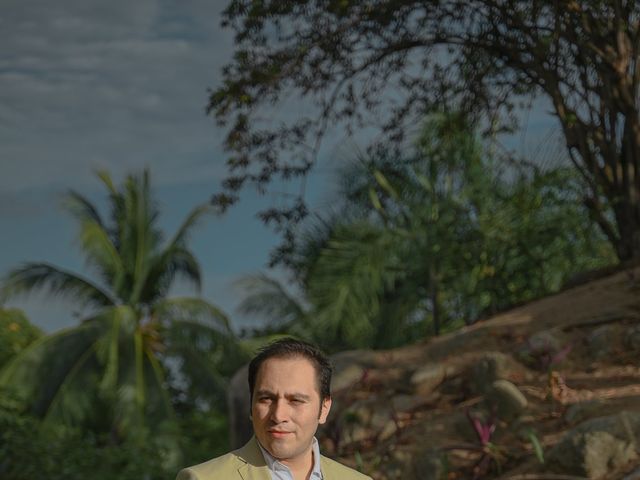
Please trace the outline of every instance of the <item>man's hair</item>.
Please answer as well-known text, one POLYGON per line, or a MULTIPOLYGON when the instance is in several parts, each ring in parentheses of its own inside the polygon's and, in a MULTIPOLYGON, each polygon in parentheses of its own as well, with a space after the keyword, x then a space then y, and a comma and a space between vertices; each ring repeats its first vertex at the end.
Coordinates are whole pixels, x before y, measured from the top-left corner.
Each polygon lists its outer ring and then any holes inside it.
POLYGON ((321 400, 325 400, 331 396, 330 386, 332 373, 332 367, 330 362, 326 355, 317 347, 307 342, 291 338, 284 338, 273 342, 262 348, 249 364, 248 378, 251 401, 252 399, 257 375, 261 365, 267 360, 271 358, 279 358, 283 359, 298 358, 303 358, 308 360, 315 368, 317 385, 321 400))

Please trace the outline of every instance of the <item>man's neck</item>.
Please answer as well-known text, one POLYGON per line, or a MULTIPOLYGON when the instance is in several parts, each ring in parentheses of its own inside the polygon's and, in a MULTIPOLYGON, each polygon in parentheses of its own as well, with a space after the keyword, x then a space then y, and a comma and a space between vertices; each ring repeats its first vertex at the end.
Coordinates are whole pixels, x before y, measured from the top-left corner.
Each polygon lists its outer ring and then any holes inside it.
POLYGON ((294 480, 307 480, 311 478, 316 467, 316 461, 318 469, 320 468, 320 457, 317 442, 314 437, 310 446, 304 453, 293 459, 282 460, 274 457, 258 443, 261 450, 270 469, 275 468, 272 462, 276 462, 287 469, 293 477, 294 480), (318 458, 315 457, 317 452, 318 458))
POLYGON ((307 452, 299 457, 293 460, 282 461, 282 463, 289 468, 293 476, 294 480, 309 480, 310 477, 313 470, 314 465, 313 448, 310 446, 307 452))

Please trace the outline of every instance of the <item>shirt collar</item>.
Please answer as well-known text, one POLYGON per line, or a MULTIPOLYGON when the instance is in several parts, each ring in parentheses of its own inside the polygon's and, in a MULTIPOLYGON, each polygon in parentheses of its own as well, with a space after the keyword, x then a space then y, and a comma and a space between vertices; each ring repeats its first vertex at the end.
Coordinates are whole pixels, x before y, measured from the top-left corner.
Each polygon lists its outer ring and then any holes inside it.
MULTIPOLYGON (((310 480, 322 480, 322 475, 321 471, 319 443, 315 437, 313 437, 311 446, 313 455, 313 468, 310 476, 310 480)), ((267 451, 256 439, 257 444, 262 452, 263 456, 268 467, 271 472, 284 471, 289 472, 289 468, 280 462, 267 451)))

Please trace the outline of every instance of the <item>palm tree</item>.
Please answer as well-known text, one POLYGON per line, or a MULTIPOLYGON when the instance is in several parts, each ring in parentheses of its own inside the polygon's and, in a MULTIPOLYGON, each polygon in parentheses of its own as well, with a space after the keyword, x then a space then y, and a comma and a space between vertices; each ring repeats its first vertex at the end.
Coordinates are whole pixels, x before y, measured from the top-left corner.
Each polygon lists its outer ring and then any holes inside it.
POLYGON ((30 322, 26 316, 21 310, 14 308, 9 308, 3 307, 0 303, 0 369, 7 362, 23 350, 40 337, 42 336, 41 330, 30 322))
POLYGON ((288 262, 307 306, 302 315, 295 315, 288 297, 273 285, 263 281, 261 289, 248 290, 247 305, 271 319, 274 312, 290 321, 283 327, 303 326, 309 336, 329 350, 352 348, 389 348, 477 321, 479 317, 556 290, 571 273, 607 263, 615 257, 608 246, 581 209, 574 172, 563 168, 511 167, 503 177, 497 160, 492 159, 468 122, 457 113, 429 117, 412 153, 398 157, 381 150, 369 158, 361 158, 351 169, 341 172, 342 188, 332 202, 339 210, 309 230, 308 235, 299 235, 288 262))
POLYGON ((210 211, 208 206, 195 207, 187 216, 172 237, 165 241, 163 233, 157 225, 159 211, 151 195, 149 175, 146 170, 142 175, 129 175, 119 190, 105 171, 98 174, 108 193, 109 216, 105 218, 85 196, 71 190, 66 197, 66 207, 79 223, 79 241, 87 265, 96 275, 94 279, 45 263, 29 263, 9 272, 3 283, 3 293, 8 297, 45 288, 50 294, 67 297, 90 311, 78 325, 41 338, 24 351, 0 371, 0 386, 12 386, 29 410, 49 421, 59 421, 100 431, 109 431, 120 438, 133 428, 158 428, 173 416, 167 373, 177 371, 182 382, 192 381, 188 374, 196 372, 213 387, 223 385, 222 377, 211 358, 228 359, 236 344, 227 318, 220 309, 198 297, 168 298, 169 289, 179 277, 191 282, 200 290, 201 272, 197 261, 187 244, 188 237, 196 224, 210 211))

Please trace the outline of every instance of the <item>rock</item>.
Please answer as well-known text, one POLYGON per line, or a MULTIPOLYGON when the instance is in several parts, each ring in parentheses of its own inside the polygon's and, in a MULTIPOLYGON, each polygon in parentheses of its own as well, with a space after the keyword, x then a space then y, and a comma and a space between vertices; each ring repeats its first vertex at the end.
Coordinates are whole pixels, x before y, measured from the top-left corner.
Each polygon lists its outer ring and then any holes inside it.
POLYGON ((424 405, 428 403, 428 399, 421 395, 411 395, 402 394, 398 395, 394 395, 391 399, 391 405, 395 412, 410 412, 424 406, 424 405))
POLYGON ((528 339, 526 343, 519 351, 518 356, 527 366, 538 369, 546 370, 552 366, 554 362, 560 362, 564 359, 555 357, 566 348, 568 343, 565 335, 558 329, 552 329, 550 330, 545 330, 532 334, 528 339))
POLYGON ((429 395, 436 387, 442 383, 446 376, 445 368, 440 364, 430 364, 416 370, 411 376, 410 383, 414 386, 415 392, 421 395, 429 395))
POLYGON ((508 379, 524 375, 525 371, 524 367, 508 355, 498 352, 487 352, 478 358, 474 359, 469 369, 468 376, 468 384, 473 394, 486 394, 491 388, 494 381, 501 379, 508 379))
POLYGON ((499 418, 506 420, 512 420, 520 416, 525 410, 528 404, 527 400, 523 393, 519 390, 517 386, 507 380, 500 379, 493 382, 486 399, 490 406, 490 410, 494 410, 499 418))
POLYGON ((606 406, 606 401, 598 399, 575 403, 568 407, 564 415, 565 420, 568 424, 573 425, 577 424, 590 418, 596 417, 602 408, 606 406))
POLYGON ((354 364, 345 366, 341 371, 336 371, 332 377, 331 388, 332 392, 338 392, 344 389, 351 387, 363 378, 366 370, 361 366, 354 364))
POLYGON ((397 430, 397 425, 395 419, 395 413, 387 399, 373 399, 356 402, 348 408, 336 422, 341 433, 341 444, 357 443, 365 440, 374 438, 378 440, 383 440, 393 435, 397 430))
POLYGON ((630 328, 629 329, 624 338, 624 344, 627 349, 633 352, 640 352, 640 325, 637 325, 630 328))
POLYGON ((620 480, 636 480, 640 479, 640 466, 637 466, 637 468, 633 468, 633 470, 629 472, 625 473, 627 474, 620 480))
POLYGON ((566 342, 561 331, 554 329, 549 330, 545 330, 533 333, 528 339, 526 343, 527 348, 532 351, 558 351, 563 348, 563 347, 566 342))
POLYGON ((620 336, 620 332, 617 325, 604 325, 595 329, 588 335, 586 340, 587 346, 587 353, 592 360, 601 360, 607 358, 614 353, 616 345, 620 336))
POLYGON ((598 432, 590 433, 585 436, 585 471, 590 478, 601 478, 614 469, 626 466, 629 462, 637 457, 637 453, 633 444, 627 443, 616 438, 608 432, 598 432))
POLYGON ((448 473, 448 462, 445 454, 432 449, 427 448, 417 452, 407 466, 406 470, 401 478, 408 480, 446 480, 448 473))
POLYGON ((632 461, 638 458, 638 446, 640 442, 640 413, 623 412, 619 414, 593 419, 583 423, 566 433, 557 445, 547 454, 547 466, 555 473, 587 476, 590 480, 601 478, 606 474, 625 467, 632 461))
POLYGON ((368 350, 351 350, 338 353, 330 357, 335 374, 347 369, 351 365, 357 365, 364 368, 369 368, 376 367, 379 361, 376 352, 368 350))
POLYGON ((253 429, 250 417, 251 404, 247 381, 248 371, 248 365, 246 365, 235 373, 230 382, 227 394, 227 398, 229 413, 229 421, 230 445, 232 449, 240 448, 250 439, 253 433, 253 429))

